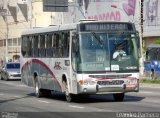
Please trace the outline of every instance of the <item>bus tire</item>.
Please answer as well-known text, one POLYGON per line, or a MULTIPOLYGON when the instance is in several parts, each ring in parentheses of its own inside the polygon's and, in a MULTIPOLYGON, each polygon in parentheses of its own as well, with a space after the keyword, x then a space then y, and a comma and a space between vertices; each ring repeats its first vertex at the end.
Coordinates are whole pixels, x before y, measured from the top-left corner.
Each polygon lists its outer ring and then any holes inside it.
POLYGON ((50 98, 52 96, 51 91, 52 90, 42 89, 42 91, 41 91, 44 95, 45 97, 50 98))
POLYGON ((66 81, 64 81, 62 82, 63 86, 63 88, 65 95, 67 103, 68 102, 72 102, 73 100, 73 96, 70 92, 69 94, 69 89, 66 81))
POLYGON ((118 102, 123 101, 124 97, 124 93, 115 93, 117 94, 113 94, 114 100, 116 101, 120 101, 118 102))
POLYGON ((36 97, 40 98, 41 97, 43 96, 42 91, 39 87, 38 80, 35 80, 35 91, 36 97))
POLYGON ((9 80, 7 76, 5 79, 5 81, 8 81, 9 80))
POLYGON ((3 80, 3 78, 1 74, 0 75, 0 80, 3 80))

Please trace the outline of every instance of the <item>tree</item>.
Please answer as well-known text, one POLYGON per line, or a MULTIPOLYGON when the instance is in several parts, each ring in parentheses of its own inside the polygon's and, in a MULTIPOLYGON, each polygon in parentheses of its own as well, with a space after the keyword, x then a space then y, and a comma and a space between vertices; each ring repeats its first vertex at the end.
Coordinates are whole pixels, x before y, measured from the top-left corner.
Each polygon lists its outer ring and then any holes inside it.
POLYGON ((160 44, 160 38, 157 38, 155 42, 156 44, 160 44))

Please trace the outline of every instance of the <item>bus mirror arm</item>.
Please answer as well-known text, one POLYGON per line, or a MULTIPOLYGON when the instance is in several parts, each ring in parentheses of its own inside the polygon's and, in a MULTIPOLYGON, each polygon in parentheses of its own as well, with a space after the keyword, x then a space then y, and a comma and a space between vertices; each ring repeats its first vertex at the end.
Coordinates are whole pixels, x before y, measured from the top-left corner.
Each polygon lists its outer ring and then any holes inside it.
POLYGON ((140 47, 138 50, 138 57, 140 58, 142 54, 141 55, 140 47))

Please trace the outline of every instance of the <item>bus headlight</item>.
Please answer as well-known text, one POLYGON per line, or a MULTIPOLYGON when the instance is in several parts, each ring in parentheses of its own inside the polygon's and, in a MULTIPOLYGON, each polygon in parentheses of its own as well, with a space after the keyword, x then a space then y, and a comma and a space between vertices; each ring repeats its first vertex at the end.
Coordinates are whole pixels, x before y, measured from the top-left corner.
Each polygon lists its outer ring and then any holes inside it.
POLYGON ((93 85, 97 83, 94 81, 86 81, 80 80, 79 83, 79 85, 93 85))

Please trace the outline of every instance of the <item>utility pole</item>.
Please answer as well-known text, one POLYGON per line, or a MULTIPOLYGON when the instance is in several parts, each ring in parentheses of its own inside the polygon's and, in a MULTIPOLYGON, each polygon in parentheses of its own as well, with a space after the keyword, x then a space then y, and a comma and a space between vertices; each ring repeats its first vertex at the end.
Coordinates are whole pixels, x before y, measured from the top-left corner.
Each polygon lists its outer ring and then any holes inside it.
POLYGON ((140 0, 140 51, 141 55, 140 62, 140 74, 143 75, 144 75, 143 71, 144 73, 144 61, 143 48, 144 47, 143 42, 143 21, 144 23, 143 14, 143 0, 140 0))
POLYGON ((6 31, 6 42, 5 40, 6 44, 6 50, 5 57, 5 61, 8 62, 8 32, 9 34, 8 21, 7 12, 6 12, 4 17, 5 17, 6 31))
POLYGON ((143 0, 141 0, 141 15, 140 13, 141 17, 140 15, 141 19, 140 23, 141 25, 141 42, 142 40, 141 44, 142 48, 141 46, 142 50, 141 52, 142 54, 142 58, 143 56, 143 44, 142 46, 143 42, 143 20, 144 22, 143 15, 143 0))
POLYGON ((143 0, 141 0, 141 6, 140 19, 140 27, 141 31, 140 36, 140 40, 141 52, 141 56, 143 60, 143 21, 144 23, 143 14, 143 0))

